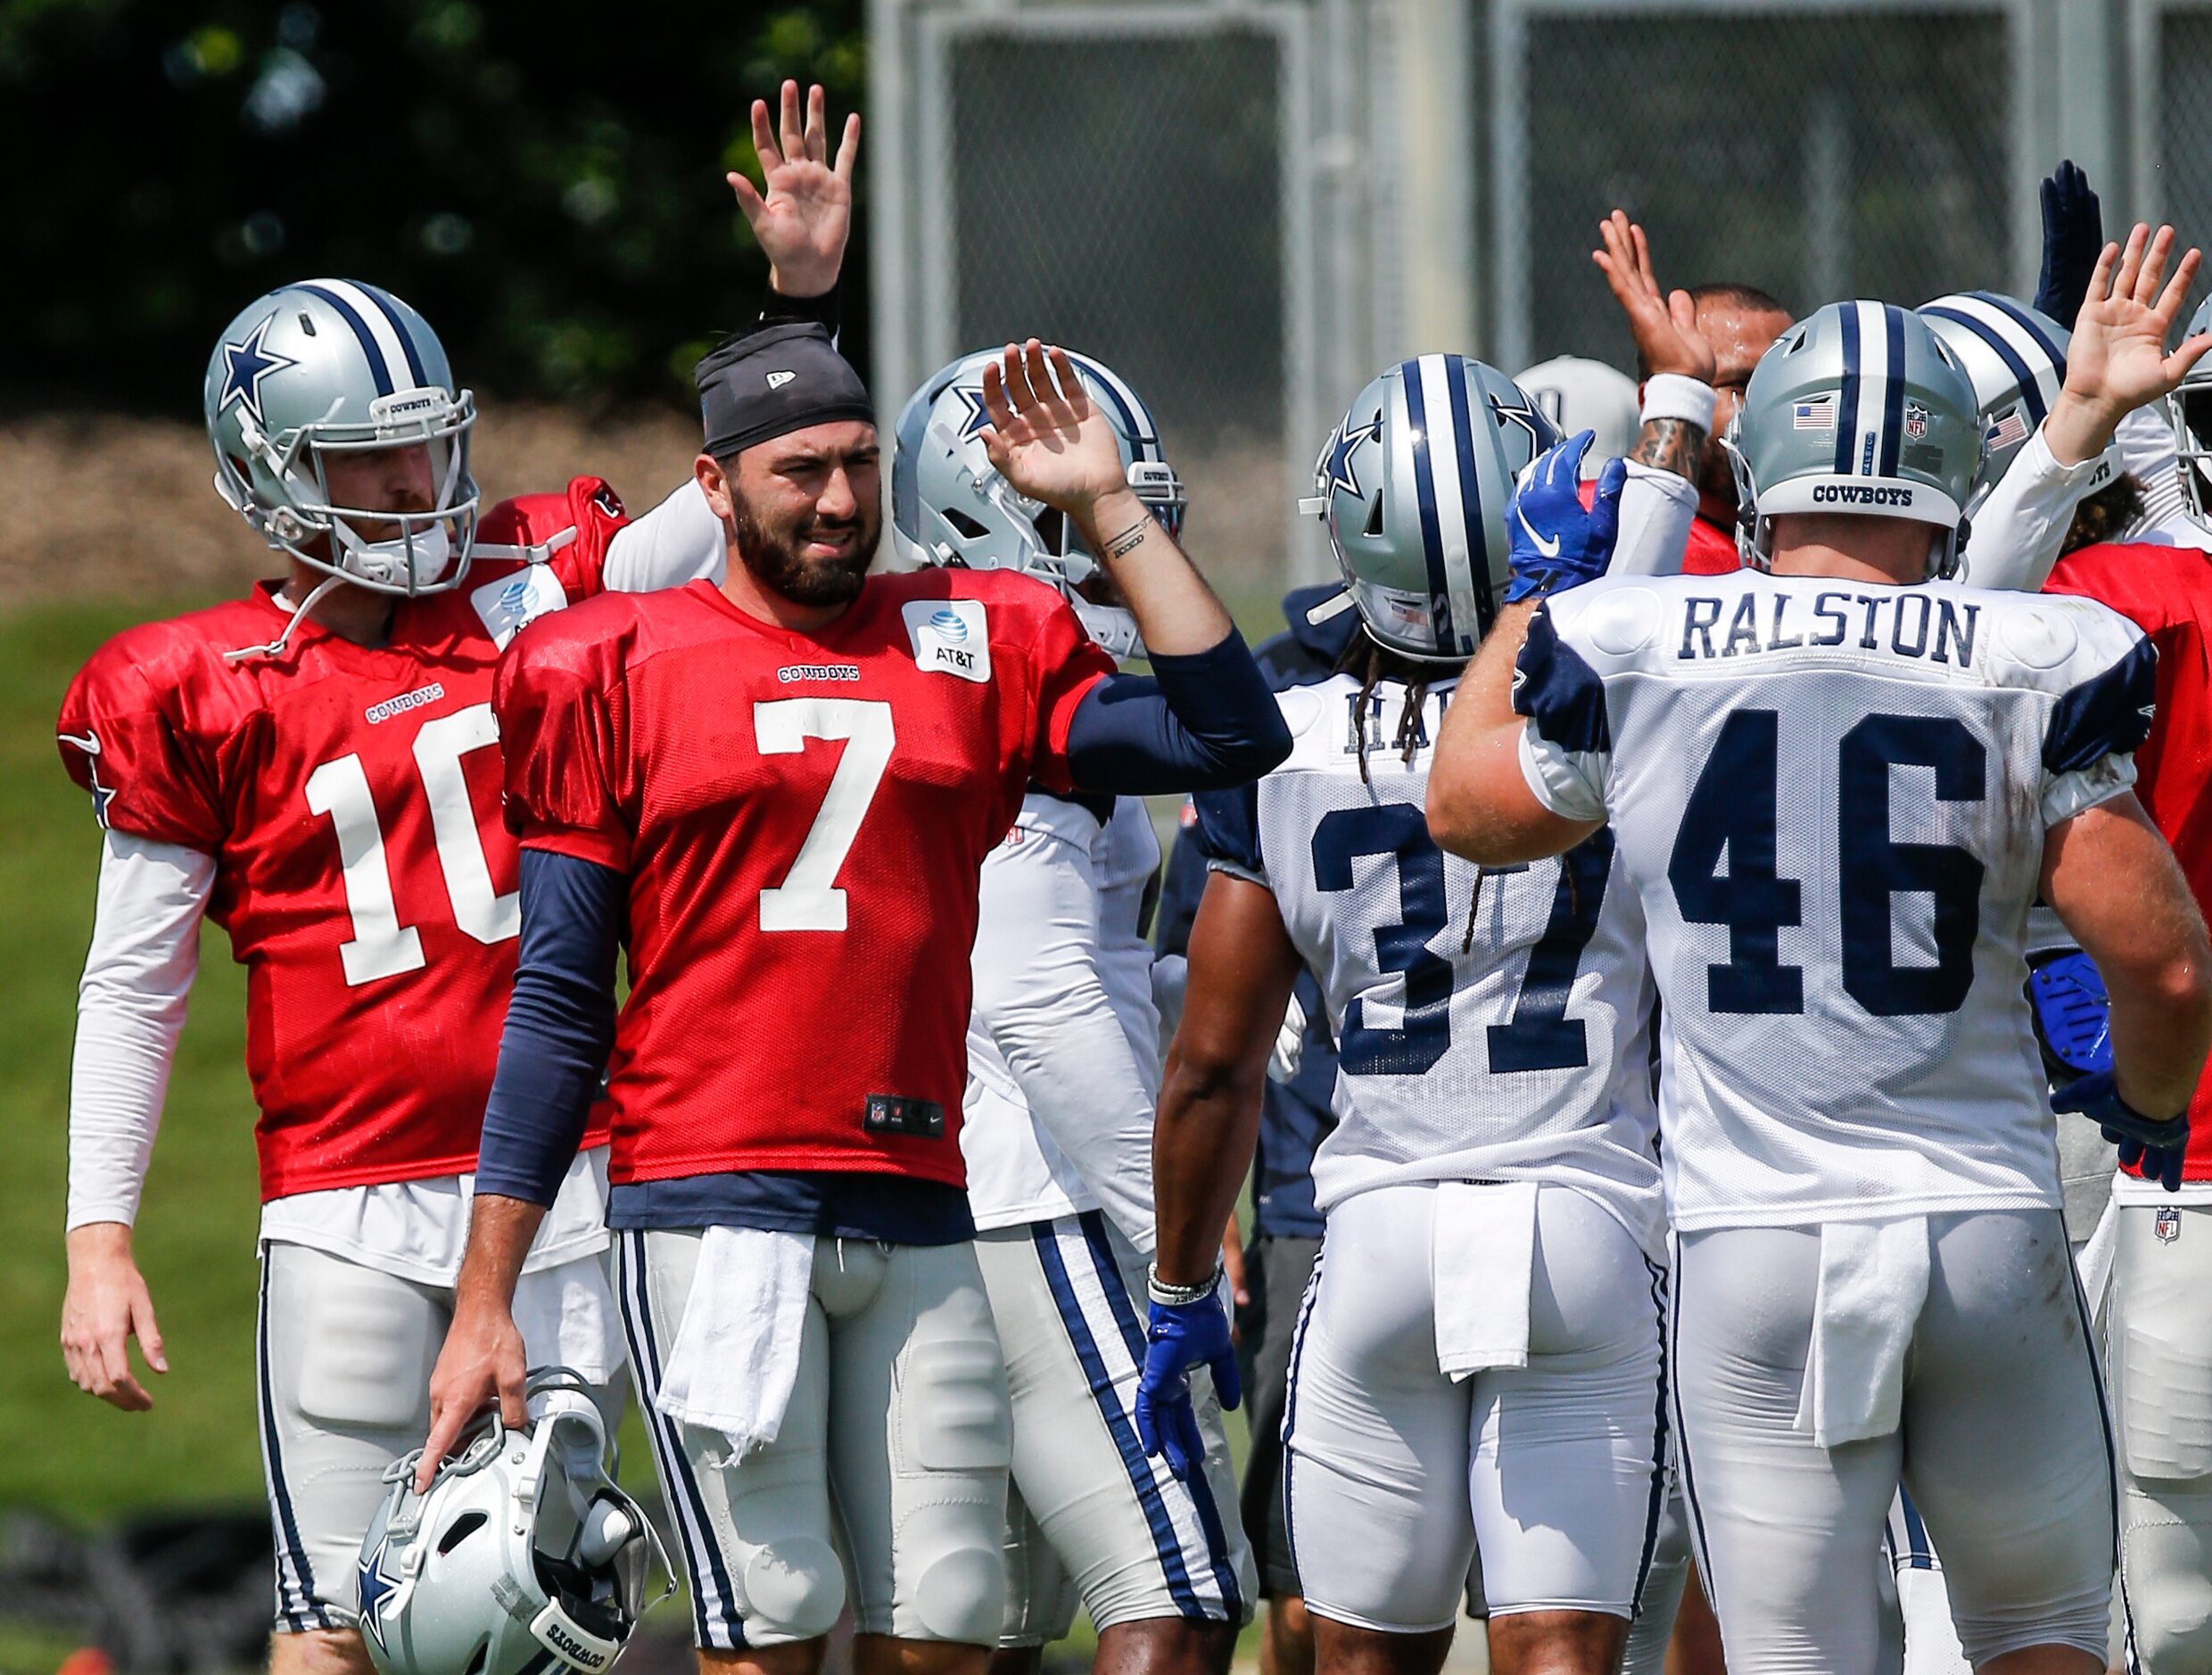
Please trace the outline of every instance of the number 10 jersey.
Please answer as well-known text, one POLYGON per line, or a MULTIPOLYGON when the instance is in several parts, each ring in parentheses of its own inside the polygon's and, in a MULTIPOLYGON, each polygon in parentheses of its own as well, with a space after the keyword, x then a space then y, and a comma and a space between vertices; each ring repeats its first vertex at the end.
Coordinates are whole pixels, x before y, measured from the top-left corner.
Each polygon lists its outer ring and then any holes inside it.
POLYGON ((1651 962, 1663 1004, 1662 1121, 1674 1224, 1683 1231, 2059 1205, 2055 1126, 2024 994, 2026 916, 2038 893, 2047 829, 2127 789, 2153 708, 2155 652, 2134 626, 2097 603, 1936 585, 1904 587, 1745 573, 1597 582, 1557 596, 1532 620, 1515 687, 1524 775, 1545 804, 1568 819, 1607 818, 1649 925, 1651 962))
POLYGON ((1291 757, 1253 787, 1197 796, 1200 840, 1212 868, 1270 889, 1292 940, 1320 983, 1341 1059, 1333 1103, 1339 1122, 1313 1160, 1316 1205, 1324 1210, 1357 1192, 1408 1182, 1539 1180, 1581 1188, 1605 1207, 1656 1258, 1663 1241, 1641 910, 1605 829, 1563 858, 1490 870, 1442 853, 1428 837, 1424 804, 1432 749, 1450 683, 1428 689, 1410 763, 1397 741, 1409 689, 1384 681, 1362 701, 1358 681, 1342 675, 1277 696, 1295 742, 1291 757), (1364 780, 1358 735, 1367 732, 1364 780))

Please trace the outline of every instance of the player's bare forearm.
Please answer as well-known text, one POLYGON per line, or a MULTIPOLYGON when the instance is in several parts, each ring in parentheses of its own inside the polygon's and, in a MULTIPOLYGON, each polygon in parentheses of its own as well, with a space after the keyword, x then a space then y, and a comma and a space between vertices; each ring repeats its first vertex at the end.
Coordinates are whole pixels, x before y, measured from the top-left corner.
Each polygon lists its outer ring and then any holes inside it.
POLYGON ((2061 920, 2095 962, 2111 999, 2109 1019, 2116 1076, 2121 1097, 2133 1108, 2156 1118, 2177 1114, 2190 1104, 2212 1044, 2212 953, 2203 917, 2169 848, 2131 792, 2088 809, 2053 828, 2046 839, 2043 892, 2061 920))
POLYGON ((1656 418, 1643 421, 1629 458, 1639 464, 1667 472, 1694 483, 1698 479, 1706 437, 1703 428, 1685 419, 1656 418))
POLYGON ((530 1246, 545 1215, 547 1207, 524 1200, 485 1192, 474 1198, 464 1260, 455 1288, 457 1309, 492 1304, 503 1312, 508 1308, 530 1246))
POLYGON ((1131 489, 1122 486, 1107 491, 1076 512, 1078 527, 1092 552, 1101 556, 1137 623, 1147 648, 1166 655, 1193 655, 1209 649, 1226 638, 1234 624, 1224 606, 1167 531, 1131 489))
POLYGON ((1167 1069, 1155 1124, 1153 1167, 1158 1243, 1155 1262, 1163 1283, 1200 1284, 1213 1272, 1257 1139, 1267 1055, 1300 965, 1270 891, 1248 880, 1216 874, 1209 879, 1188 945, 1193 982, 1167 1069))
POLYGON ((1519 741, 1524 722, 1513 709, 1511 695, 1515 667, 1538 604, 1532 599, 1502 608, 1446 709, 1428 785, 1426 808, 1431 835, 1440 846, 1486 866, 1539 860, 1561 853, 1593 829, 1562 821, 1535 799, 1520 771, 1519 741))

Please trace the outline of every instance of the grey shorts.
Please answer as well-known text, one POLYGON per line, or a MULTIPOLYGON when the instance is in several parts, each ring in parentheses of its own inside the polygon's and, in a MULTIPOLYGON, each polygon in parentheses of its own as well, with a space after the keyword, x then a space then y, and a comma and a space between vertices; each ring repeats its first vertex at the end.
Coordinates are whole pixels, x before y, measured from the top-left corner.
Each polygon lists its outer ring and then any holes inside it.
MULTIPOLYGON (((382 1474, 395 1459, 424 1444, 429 1427, 428 1379, 451 1320, 451 1291, 407 1281, 306 1246, 264 1243, 257 1338, 257 1407, 276 1563, 275 1628, 279 1633, 352 1627, 357 1618, 357 1572, 362 1536, 387 1491, 382 1474)), ((620 1364, 607 1365, 613 1308, 600 1257, 593 1256, 522 1276, 514 1312, 533 1367, 563 1360, 561 1320, 604 1311, 584 1337, 599 1339, 601 1365, 579 1366, 588 1377, 612 1380, 620 1364)), ((610 1422, 619 1418, 623 1399, 618 1384, 607 1383, 598 1398, 610 1422)))
POLYGON ((1262 1598, 1297 1597, 1303 1594, 1283 1525, 1282 1432, 1292 1348, 1301 1304, 1320 1250, 1320 1238, 1267 1235, 1255 1239, 1246 1250, 1249 1302, 1239 1313, 1241 1372, 1244 1378, 1250 1443, 1240 1497, 1241 1521, 1257 1565, 1262 1598))
POLYGON ((1255 1588, 1249 1552, 1233 1513, 1234 1478, 1220 1408, 1204 1375, 1193 1381, 1199 1423, 1208 1448, 1202 1480, 1187 1485, 1140 1448, 1131 1415, 1143 1351, 1143 1258, 1098 1210, 983 1234, 976 1247, 1004 1352, 1013 1416, 1013 1466, 1007 1533, 1008 1606, 1000 1638, 1003 1646, 1038 1646, 1067 1634, 1078 1598, 1098 1629, 1158 1617, 1240 1624, 1250 1618, 1255 1588))
POLYGON ((1677 1242, 1670 1361, 1680 1422, 1680 1464, 1700 1571, 1717 1608, 1731 1675, 1804 1668, 1873 1671, 1882 1659, 1883 1530, 1902 1477, 1944 1564, 1960 1640, 1974 1663, 2032 1645, 2064 1645, 2104 1656, 2113 1562, 2113 1473, 2099 1371, 2059 1211, 1974 1211, 1927 1217, 1931 1277, 1906 1353, 1901 1423, 1889 1434, 1823 1448, 1797 1422, 1821 1273, 1818 1227, 1731 1228, 1683 1234, 1677 1242))
POLYGON ((724 1650, 794 1643, 826 1634, 849 1602, 859 1630, 916 1640, 994 1645, 1004 1606, 1001 1545, 1010 1454, 1010 1423, 1003 1360, 972 1245, 899 1246, 826 1237, 816 1240, 810 1300, 792 1394, 775 1440, 735 1459, 722 1433, 669 1419, 653 1407, 662 1366, 681 1325, 702 1242, 699 1230, 619 1233, 617 1283, 648 1435, 681 1539, 698 1645, 724 1650))

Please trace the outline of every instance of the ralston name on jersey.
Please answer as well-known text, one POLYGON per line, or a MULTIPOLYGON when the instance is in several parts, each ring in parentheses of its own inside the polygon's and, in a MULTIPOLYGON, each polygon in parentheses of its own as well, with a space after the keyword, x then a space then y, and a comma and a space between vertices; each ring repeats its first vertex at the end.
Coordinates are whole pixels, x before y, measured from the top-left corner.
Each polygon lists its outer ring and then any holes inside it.
POLYGON ((620 1018, 609 1081, 616 1184, 747 1169, 884 1172, 959 1185, 964 1178, 958 1140, 981 862, 1011 826, 1029 780, 1068 790, 1067 733, 1078 702, 1113 666, 1051 588, 1010 573, 930 570, 872 577, 852 608, 817 635, 792 633, 748 615, 706 582, 651 595, 607 595, 525 630, 501 670, 495 702, 507 743, 508 819, 524 842, 628 873, 630 992, 620 1018))
POLYGON ((524 622, 600 590, 607 544, 627 518, 605 482, 586 476, 565 492, 504 501, 480 523, 479 542, 508 547, 564 543, 543 565, 479 557, 459 590, 398 602, 387 643, 365 648, 302 621, 282 657, 226 658, 225 652, 272 641, 290 615, 265 583, 246 598, 128 631, 102 647, 71 683, 58 721, 61 756, 111 829, 214 854, 219 863, 209 911, 249 971, 247 1066, 260 1114, 257 1134, 264 1200, 314 1190, 434 1177, 473 1169, 514 968, 518 919, 516 845, 501 825, 499 737, 490 699, 500 648, 524 622))

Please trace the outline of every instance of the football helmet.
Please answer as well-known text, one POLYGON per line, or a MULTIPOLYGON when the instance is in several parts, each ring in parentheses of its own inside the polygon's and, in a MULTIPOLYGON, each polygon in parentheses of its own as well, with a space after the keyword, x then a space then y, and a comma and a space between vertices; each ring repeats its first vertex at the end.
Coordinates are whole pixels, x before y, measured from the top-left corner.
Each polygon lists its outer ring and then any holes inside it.
POLYGON ((420 1449, 395 1462, 384 1474, 390 1491, 365 1534, 359 1562, 359 1624, 372 1661, 383 1675, 548 1675, 557 1671, 598 1675, 611 1666, 643 1613, 673 1588, 648 1601, 645 1588, 654 1564, 667 1571, 666 1556, 643 1511, 607 1476, 606 1424, 582 1376, 564 1367, 532 1373, 526 1387, 534 1416, 521 1431, 509 1431, 491 1411, 475 1423, 421 1496, 412 1487, 420 1449))
POLYGON ((202 412, 217 460, 216 490, 268 544, 330 577, 386 593, 406 595, 447 590, 462 584, 473 547, 479 495, 468 465, 475 410, 472 392, 455 387, 442 345, 421 315, 399 299, 374 285, 328 277, 286 285, 250 304, 224 331, 208 364, 202 412), (332 455, 417 445, 427 447, 436 493, 432 507, 406 513, 336 504, 326 470, 332 455), (396 526, 396 536, 372 541, 359 532, 363 523, 396 526))
MULTIPOLYGON (((1970 518, 2045 417, 2063 385, 2071 331, 2052 318, 2012 298, 1986 291, 1945 295, 1915 310, 1954 354, 1971 382, 1979 408, 1985 451, 1964 507, 1970 518)), ((2117 478, 2123 469, 2116 445, 2107 450, 2084 493, 2093 492, 2117 478)))
MULTIPOLYGON (((1069 518, 1019 492, 993 467, 980 437, 989 420, 982 397, 983 369, 1001 359, 999 351, 966 354, 932 375, 907 401, 896 423, 891 474, 893 540, 897 552, 911 564, 1017 571, 1045 580, 1066 598, 1094 639, 1118 660, 1143 655, 1135 617, 1123 606, 1092 603, 1080 590, 1101 569, 1069 518)), ((1071 352, 1069 357, 1094 404, 1113 426, 1127 482, 1171 536, 1179 538, 1186 501, 1183 484, 1165 458, 1153 414, 1129 385, 1102 363, 1071 352)))
POLYGON ((1469 659, 1494 618, 1509 577, 1506 508, 1517 475, 1557 437, 1541 408, 1514 382, 1484 363, 1455 354, 1427 354, 1390 367, 1366 385, 1325 444, 1316 466, 1315 495, 1299 501, 1300 512, 1323 517, 1352 604, 1377 643, 1416 661, 1457 664, 1469 659))
POLYGON ((1746 565, 1765 568, 1775 516, 1802 513, 1839 513, 1901 517, 1934 525, 1929 574, 1952 574, 1966 531, 1965 506, 1982 458, 1982 428, 1973 385, 1957 356, 1917 314, 1879 301, 1856 301, 1828 304, 1789 328, 1761 358, 1749 381, 1739 413, 1726 437, 1742 510, 1737 541, 1746 565))
POLYGON ((1580 474, 1583 481, 1594 480, 1608 459, 1628 456, 1639 433, 1640 404, 1636 382, 1610 365, 1580 357, 1560 356, 1522 371, 1513 381, 1534 400, 1556 431, 1564 436, 1589 428, 1594 432, 1594 442, 1581 462, 1580 474))
MULTIPOLYGON (((2165 400, 2175 438, 2181 483, 2190 513, 2200 524, 2212 529, 2212 356, 2192 367, 2178 386, 2165 400)), ((2183 334, 2183 341, 2212 330, 2212 297, 2194 311, 2183 334)))

